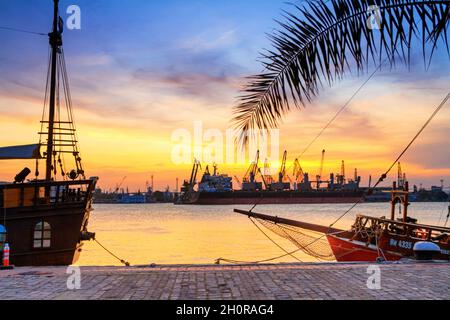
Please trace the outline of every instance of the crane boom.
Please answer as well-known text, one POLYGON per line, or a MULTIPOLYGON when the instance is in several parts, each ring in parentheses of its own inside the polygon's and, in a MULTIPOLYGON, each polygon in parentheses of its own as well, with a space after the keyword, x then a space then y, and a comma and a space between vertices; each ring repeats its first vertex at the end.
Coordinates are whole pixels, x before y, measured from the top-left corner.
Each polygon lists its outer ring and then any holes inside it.
POLYGON ((120 192, 119 191, 124 182, 127 178, 127 176, 124 176, 120 182, 120 184, 119 182, 116 186, 115 192, 114 193, 120 192))
POLYGON ((189 184, 191 191, 194 187, 195 186, 198 172, 199 169, 201 169, 201 164, 198 160, 194 160, 193 168, 191 173, 191 177, 189 183, 189 184))
POLYGON ((398 162, 398 186, 399 188, 403 188, 405 186, 406 178, 406 174, 403 173, 401 164, 402 163, 398 162))
POLYGON ((260 156, 260 152, 258 149, 257 153, 252 172, 255 177, 259 169, 259 162, 260 156))
POLYGON ((242 188, 242 184, 239 178, 235 175, 234 176, 234 177, 240 188, 242 188))
POLYGON ((345 161, 343 160, 342 159, 341 171, 342 183, 345 183, 346 181, 345 165, 345 161))
POLYGON ((260 173, 265 189, 269 189, 267 188, 269 187, 264 175, 262 173, 260 168, 258 168, 258 172, 260 173))
POLYGON ((251 164, 246 173, 243 180, 245 182, 252 182, 251 180, 255 178, 257 173, 258 173, 259 163, 260 152, 258 149, 255 159, 255 161, 251 164))
POLYGON ((317 189, 319 189, 321 184, 322 180, 324 165, 325 154, 326 152, 324 149, 322 152, 322 156, 319 171, 319 173, 316 178, 317 185, 317 189))
POLYGON ((304 179, 304 172, 298 159, 297 157, 294 162, 293 176, 296 182, 302 182, 304 179))
POLYGON ((264 168, 264 177, 265 181, 268 185, 272 184, 274 180, 271 174, 270 166, 269 161, 266 157, 264 168))
POLYGON ((287 153, 287 151, 285 151, 283 157, 281 168, 280 172, 283 173, 283 177, 285 175, 286 169, 287 153))
POLYGON ((283 183, 283 181, 286 175, 286 167, 287 155, 287 151, 284 151, 282 162, 279 173, 279 183, 283 183))
POLYGON ((319 175, 320 179, 322 179, 324 166, 324 163, 326 150, 323 150, 322 152, 322 156, 321 161, 319 175))

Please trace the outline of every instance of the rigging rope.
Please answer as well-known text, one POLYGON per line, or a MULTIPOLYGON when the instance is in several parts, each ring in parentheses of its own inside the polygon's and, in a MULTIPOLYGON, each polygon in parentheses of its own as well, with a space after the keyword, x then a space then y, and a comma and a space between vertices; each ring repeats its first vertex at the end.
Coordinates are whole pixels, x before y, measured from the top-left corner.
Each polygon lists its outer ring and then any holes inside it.
MULTIPOLYGON (((306 147, 298 158, 299 159, 303 157, 304 155, 311 147, 324 133, 342 113, 347 109, 350 104, 362 90, 375 76, 381 69, 385 63, 389 62, 391 57, 386 57, 377 67, 355 92, 347 101, 338 111, 332 118, 320 131, 306 147)), ((251 208, 250 212, 252 212, 255 208, 261 204, 264 198, 261 191, 261 197, 255 205, 251 208)), ((287 172, 291 169, 293 165, 292 164, 288 167, 287 172)), ((395 49, 392 54, 392 58, 395 53, 395 49)))
MULTIPOLYGON (((333 123, 339 116, 339 115, 347 109, 350 104, 354 99, 362 90, 373 78, 381 69, 384 64, 388 61, 387 57, 374 71, 366 80, 355 92, 345 104, 338 111, 334 116, 321 130, 317 135, 307 146, 303 151, 298 158, 302 158, 305 154, 311 147, 323 134, 333 123)), ((288 168, 290 169, 293 166, 291 165, 292 166, 288 168)))
POLYGON ((75 129, 75 122, 72 105, 71 93, 69 83, 68 73, 66 67, 65 56, 64 51, 65 50, 61 49, 60 61, 61 67, 63 71, 63 80, 65 92, 67 112, 69 120, 69 125, 72 130, 73 134, 73 139, 74 147, 73 154, 77 170, 77 174, 82 176, 83 179, 85 179, 85 173, 83 169, 82 160, 80 157, 80 149, 78 141, 77 131, 75 129))
MULTIPOLYGON (((49 98, 50 72, 51 74, 51 50, 49 47, 48 54, 48 64, 46 80, 46 86, 45 91, 44 102, 42 112, 40 131, 39 140, 39 144, 41 147, 42 143, 42 139, 44 130, 44 123, 46 114, 46 110, 47 102, 49 98)), ((36 181, 38 178, 40 173, 39 172, 39 159, 36 159, 36 164, 35 173, 36 181)))
POLYGON ((437 223, 437 225, 440 225, 443 217, 444 215, 445 210, 448 208, 449 211, 448 212, 450 216, 450 201, 449 199, 449 203, 445 203, 443 207, 437 223))
POLYGON ((0 29, 3 30, 17 32, 31 34, 43 36, 48 36, 48 34, 36 32, 31 31, 22 29, 8 27, 0 26, 0 29))
MULTIPOLYGON (((55 129, 54 136, 58 143, 55 143, 53 151, 54 158, 53 167, 53 173, 56 177, 58 165, 64 180, 70 178, 67 168, 65 154, 70 152, 63 150, 67 147, 72 147, 71 153, 74 157, 76 168, 77 177, 79 176, 85 179, 85 175, 81 161, 77 134, 74 121, 68 75, 65 60, 64 51, 61 47, 57 55, 57 72, 56 76, 57 80, 56 86, 55 107, 55 120, 58 125, 55 129), (62 104, 65 104, 66 110, 66 115, 67 119, 63 119, 62 104), (67 124, 68 128, 64 128, 62 124, 67 124), (71 137, 67 139, 63 138, 67 135, 71 137), (66 134, 62 131, 68 130, 66 134)), ((52 53, 50 48, 49 50, 47 77, 43 109, 42 113, 41 126, 39 141, 39 145, 43 145, 43 139, 46 134, 45 125, 48 121, 46 121, 47 112, 47 105, 49 102, 49 94, 50 76, 52 53)), ((39 161, 37 158, 35 174, 37 180, 39 174, 39 161)))
POLYGON ((385 173, 381 175, 381 176, 375 185, 368 190, 365 195, 363 195, 359 201, 355 203, 352 207, 343 214, 335 221, 330 225, 330 229, 350 212, 363 201, 366 194, 370 194, 377 186, 385 180, 390 172, 395 166, 402 158, 410 148, 440 111, 446 104, 450 98, 450 91, 442 102, 438 106, 430 117, 425 123, 414 137, 404 149, 396 159, 385 173))

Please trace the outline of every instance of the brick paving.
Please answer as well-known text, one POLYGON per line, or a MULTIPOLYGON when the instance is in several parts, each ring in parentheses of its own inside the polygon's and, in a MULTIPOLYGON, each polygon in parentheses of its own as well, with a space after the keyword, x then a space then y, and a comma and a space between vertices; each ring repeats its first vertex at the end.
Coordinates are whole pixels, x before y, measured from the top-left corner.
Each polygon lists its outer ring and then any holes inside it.
POLYGON ((149 266, 125 268, 121 267, 81 267, 81 289, 69 290, 66 284, 69 276, 65 267, 29 268, 19 268, 9 271, 0 271, 0 300, 31 299, 71 300, 75 299, 90 300, 179 300, 294 300, 346 300, 357 299, 368 300, 437 299, 450 299, 450 263, 394 263, 378 265, 381 270, 381 289, 375 290, 368 289, 367 282, 369 275, 367 271, 369 264, 292 264, 245 266, 149 266))

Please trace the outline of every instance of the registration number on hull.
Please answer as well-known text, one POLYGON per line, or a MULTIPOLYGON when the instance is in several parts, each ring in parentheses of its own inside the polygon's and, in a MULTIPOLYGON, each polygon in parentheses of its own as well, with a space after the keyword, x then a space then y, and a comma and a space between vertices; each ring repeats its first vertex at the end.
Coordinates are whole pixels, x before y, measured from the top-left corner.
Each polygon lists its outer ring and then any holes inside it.
MULTIPOLYGON (((395 247, 404 249, 409 250, 413 250, 414 246, 414 243, 409 241, 398 240, 394 239, 390 239, 389 244, 391 247, 395 247)), ((446 255, 450 255, 450 251, 441 248, 441 254, 446 255)))
POLYGON ((408 250, 412 250, 414 245, 413 246, 413 242, 407 241, 402 240, 390 239, 389 244, 392 247, 396 247, 408 250))

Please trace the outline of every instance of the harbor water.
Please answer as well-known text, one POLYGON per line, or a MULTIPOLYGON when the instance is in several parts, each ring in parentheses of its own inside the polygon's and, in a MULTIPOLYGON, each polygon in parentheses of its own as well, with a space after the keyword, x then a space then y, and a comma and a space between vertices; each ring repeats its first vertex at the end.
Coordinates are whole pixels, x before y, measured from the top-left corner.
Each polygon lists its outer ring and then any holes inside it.
MULTIPOLYGON (((177 206, 170 204, 152 204, 118 205, 95 204, 95 210, 91 216, 89 230, 97 233, 97 240, 114 253, 134 265, 165 264, 213 264, 217 258, 223 258, 242 261, 258 261, 282 255, 282 251, 277 247, 246 217, 233 212, 234 208, 249 210, 250 206, 177 206)), ((261 213, 324 225, 329 225, 350 208, 352 204, 328 205, 271 205, 259 206, 253 211, 261 213)), ((409 210, 410 216, 418 219, 419 223, 444 225, 447 213, 448 203, 412 203, 409 210)), ((84 266, 100 266, 119 265, 121 264, 94 242, 85 243, 83 252, 77 264, 84 266)), ((335 226, 347 230, 352 224, 357 213, 378 217, 389 216, 390 203, 368 203, 360 205, 335 226)), ((297 248, 292 243, 265 230, 270 237, 288 251, 293 251, 297 248)), ((318 262, 318 260, 298 252, 295 256, 305 262, 318 262)), ((289 257, 273 262, 295 262, 294 258, 289 257)))

